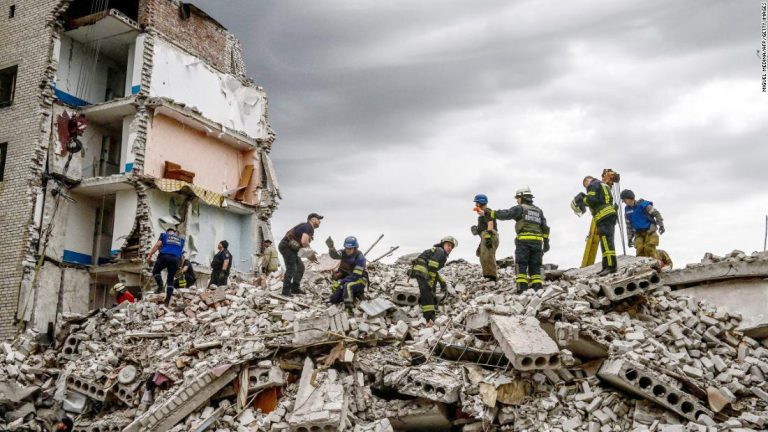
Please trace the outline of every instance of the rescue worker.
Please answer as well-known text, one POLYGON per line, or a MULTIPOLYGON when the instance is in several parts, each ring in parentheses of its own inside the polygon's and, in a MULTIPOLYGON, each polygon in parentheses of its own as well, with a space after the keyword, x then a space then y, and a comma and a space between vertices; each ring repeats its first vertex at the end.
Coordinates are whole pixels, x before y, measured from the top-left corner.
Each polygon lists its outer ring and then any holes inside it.
POLYGON ((574 199, 574 204, 588 206, 593 216, 600 242, 602 253, 602 270, 598 273, 598 277, 617 272, 617 264, 616 253, 614 244, 615 228, 618 220, 617 213, 617 206, 613 201, 610 185, 600 181, 591 176, 586 176, 582 183, 588 193, 579 193, 574 199))
POLYGON ((180 268, 176 275, 176 281, 175 286, 182 288, 191 287, 195 286, 197 278, 193 268, 192 263, 186 256, 186 252, 183 252, 181 259, 180 268))
POLYGON ((56 425, 54 431, 59 432, 71 432, 74 427, 74 420, 70 417, 65 415, 56 425))
POLYGON ((661 270, 673 270, 673 264, 672 260, 670 256, 666 251, 661 249, 656 250, 657 255, 657 259, 661 262, 661 270))
POLYGON ((439 274, 439 270, 444 267, 449 255, 454 248, 458 246, 457 240, 451 236, 446 236, 438 243, 431 248, 424 251, 412 262, 412 266, 408 273, 408 277, 416 277, 419 286, 420 294, 419 303, 425 320, 429 323, 434 322, 436 311, 435 286, 439 283, 444 292, 447 286, 445 279, 439 274))
POLYGON ((174 290, 174 278, 179 268, 180 260, 185 243, 185 239, 177 234, 176 228, 170 227, 161 236, 149 252, 146 260, 149 264, 155 252, 159 250, 158 256, 152 270, 152 274, 157 284, 156 294, 163 292, 163 286, 161 274, 162 270, 167 270, 166 283, 166 296, 165 303, 168 307, 174 290))
POLYGON ((497 280, 496 252, 499 245, 499 240, 496 221, 492 216, 492 210, 487 207, 488 201, 488 197, 483 194, 477 194, 474 198, 475 210, 478 214, 478 221, 477 225, 472 227, 472 231, 473 235, 478 235, 481 239, 477 252, 481 265, 484 278, 493 281, 497 280))
POLYGON ((125 285, 121 282, 117 282, 113 287, 113 291, 117 294, 116 305, 118 305, 124 302, 135 303, 135 298, 131 292, 127 290, 125 285))
POLYGON ((290 230, 285 235, 278 245, 278 249, 283 258, 285 265, 285 271, 282 294, 285 296, 290 296, 294 294, 305 294, 300 288, 300 284, 304 273, 304 266, 301 259, 298 255, 299 249, 309 247, 310 243, 313 239, 315 229, 319 228, 323 216, 316 213, 310 213, 307 218, 307 222, 298 224, 290 230))
POLYGON ((653 202, 642 199, 636 200, 633 191, 627 189, 620 192, 620 197, 625 204, 624 208, 627 230, 628 243, 629 247, 635 246, 637 256, 649 257, 658 259, 657 252, 657 247, 659 243, 659 235, 664 234, 665 230, 662 216, 658 210, 653 207, 653 202))
POLYGON ((272 244, 272 240, 268 239, 264 239, 263 245, 262 256, 260 262, 260 268, 263 275, 268 276, 269 274, 277 271, 279 267, 279 257, 277 251, 272 244))
POLYGON ((214 256, 211 262, 211 267, 212 271, 209 286, 213 285, 218 286, 227 286, 232 263, 232 256, 228 249, 229 244, 227 240, 222 240, 217 245, 217 252, 214 256))
POLYGON ((515 262, 517 270, 516 281, 518 292, 522 292, 529 287, 536 291, 542 288, 542 276, 541 271, 543 260, 543 254, 550 250, 549 239, 550 229, 541 209, 533 204, 533 194, 527 186, 526 188, 518 189, 515 196, 517 205, 509 209, 495 211, 495 218, 499 220, 515 220, 516 237, 515 242, 515 262))
POLYGON ((359 249, 359 243, 355 236, 349 236, 344 240, 343 249, 339 250, 335 249, 333 241, 330 236, 326 241, 330 257, 337 260, 341 260, 338 270, 333 275, 332 294, 330 298, 330 303, 337 304, 344 302, 348 306, 353 306, 355 298, 362 299, 364 292, 368 285, 368 275, 366 269, 367 261, 364 255, 359 249))

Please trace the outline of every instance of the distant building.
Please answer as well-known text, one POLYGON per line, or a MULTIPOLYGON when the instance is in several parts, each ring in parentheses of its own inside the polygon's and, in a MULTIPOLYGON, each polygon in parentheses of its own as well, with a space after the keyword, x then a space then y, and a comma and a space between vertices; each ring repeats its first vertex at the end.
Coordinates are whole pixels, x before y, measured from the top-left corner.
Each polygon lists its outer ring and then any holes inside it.
POLYGON ((203 274, 219 240, 228 239, 234 258, 233 269, 244 274, 254 273, 261 240, 272 237, 269 221, 279 198, 279 189, 268 153, 275 138, 268 121, 268 101, 265 92, 246 77, 239 41, 218 22, 191 4, 170 0, 8 0, 0 18, 0 154, 0 338, 11 338, 19 327, 32 326, 43 332, 54 328, 58 313, 83 313, 112 303, 108 287, 119 280, 138 288, 149 278, 143 258, 167 223, 179 222, 179 230, 187 239, 187 249, 203 274), (81 152, 73 153, 65 150, 71 134, 67 120, 83 114, 85 121, 81 152))

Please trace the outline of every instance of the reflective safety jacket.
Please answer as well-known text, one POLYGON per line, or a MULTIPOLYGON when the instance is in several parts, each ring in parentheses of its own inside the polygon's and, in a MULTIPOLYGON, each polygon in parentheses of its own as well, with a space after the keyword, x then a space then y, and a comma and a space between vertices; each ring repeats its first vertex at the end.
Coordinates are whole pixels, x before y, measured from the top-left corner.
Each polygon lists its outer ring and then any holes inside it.
POLYGON ((587 186, 587 193, 583 200, 584 204, 588 206, 596 222, 608 216, 616 214, 616 210, 611 192, 611 188, 606 184, 594 178, 591 183, 587 186))
POLYGON ((633 238, 636 231, 655 231, 657 227, 663 227, 663 219, 659 211, 654 208, 652 202, 641 199, 636 201, 634 206, 626 206, 624 210, 627 224, 628 238, 633 238))
POLYGON ((160 234, 161 247, 159 251, 160 254, 169 254, 178 257, 180 257, 182 253, 185 241, 185 239, 174 233, 166 233, 168 232, 160 234))
POLYGON ((361 251, 357 250, 351 255, 347 255, 344 249, 339 250, 329 249, 329 255, 334 259, 341 260, 339 268, 339 283, 342 285, 360 280, 362 279, 367 286, 367 270, 366 272, 367 261, 364 255, 361 251))
POLYGON ((495 211, 495 218, 499 220, 516 220, 515 228, 518 240, 527 240, 540 241, 549 238, 550 229, 548 225, 541 209, 529 202, 512 207, 509 209, 495 211))
POLYGON ((428 281, 429 286, 433 288, 438 280, 441 284, 445 284, 445 279, 437 272, 445 266, 448 256, 441 244, 436 244, 431 248, 426 250, 419 255, 413 262, 410 272, 410 276, 423 278, 428 281))

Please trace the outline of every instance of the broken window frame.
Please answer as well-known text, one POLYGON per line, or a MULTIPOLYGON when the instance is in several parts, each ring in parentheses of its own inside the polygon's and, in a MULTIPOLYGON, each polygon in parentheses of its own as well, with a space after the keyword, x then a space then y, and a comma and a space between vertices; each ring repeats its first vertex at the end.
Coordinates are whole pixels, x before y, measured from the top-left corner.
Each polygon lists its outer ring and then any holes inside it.
POLYGON ((0 99, 0 108, 11 106, 14 100, 16 83, 18 72, 18 65, 13 65, 0 69, 0 97, 3 97, 3 93, 8 93, 7 100, 0 99), (7 91, 2 89, 7 85, 7 91), (10 76, 9 80, 6 76, 10 76))

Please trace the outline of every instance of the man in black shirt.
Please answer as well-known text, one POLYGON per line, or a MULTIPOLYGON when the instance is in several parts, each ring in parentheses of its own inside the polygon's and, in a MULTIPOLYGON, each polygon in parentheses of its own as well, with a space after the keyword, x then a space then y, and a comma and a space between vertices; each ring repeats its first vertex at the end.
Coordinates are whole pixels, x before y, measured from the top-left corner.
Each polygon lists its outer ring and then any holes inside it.
POLYGON ((212 272, 211 275, 211 279, 208 285, 225 286, 228 284, 228 279, 232 264, 232 256, 228 249, 228 241, 223 240, 218 243, 217 248, 218 252, 214 257, 211 263, 212 272))
POLYGON ((306 223, 301 223, 289 230, 280 242, 278 248, 285 262, 285 271, 282 294, 285 296, 290 296, 294 294, 304 294, 300 289, 300 285, 304 272, 304 266, 298 254, 299 249, 309 247, 314 235, 314 230, 319 227, 323 217, 317 213, 312 213, 308 215, 306 223))

